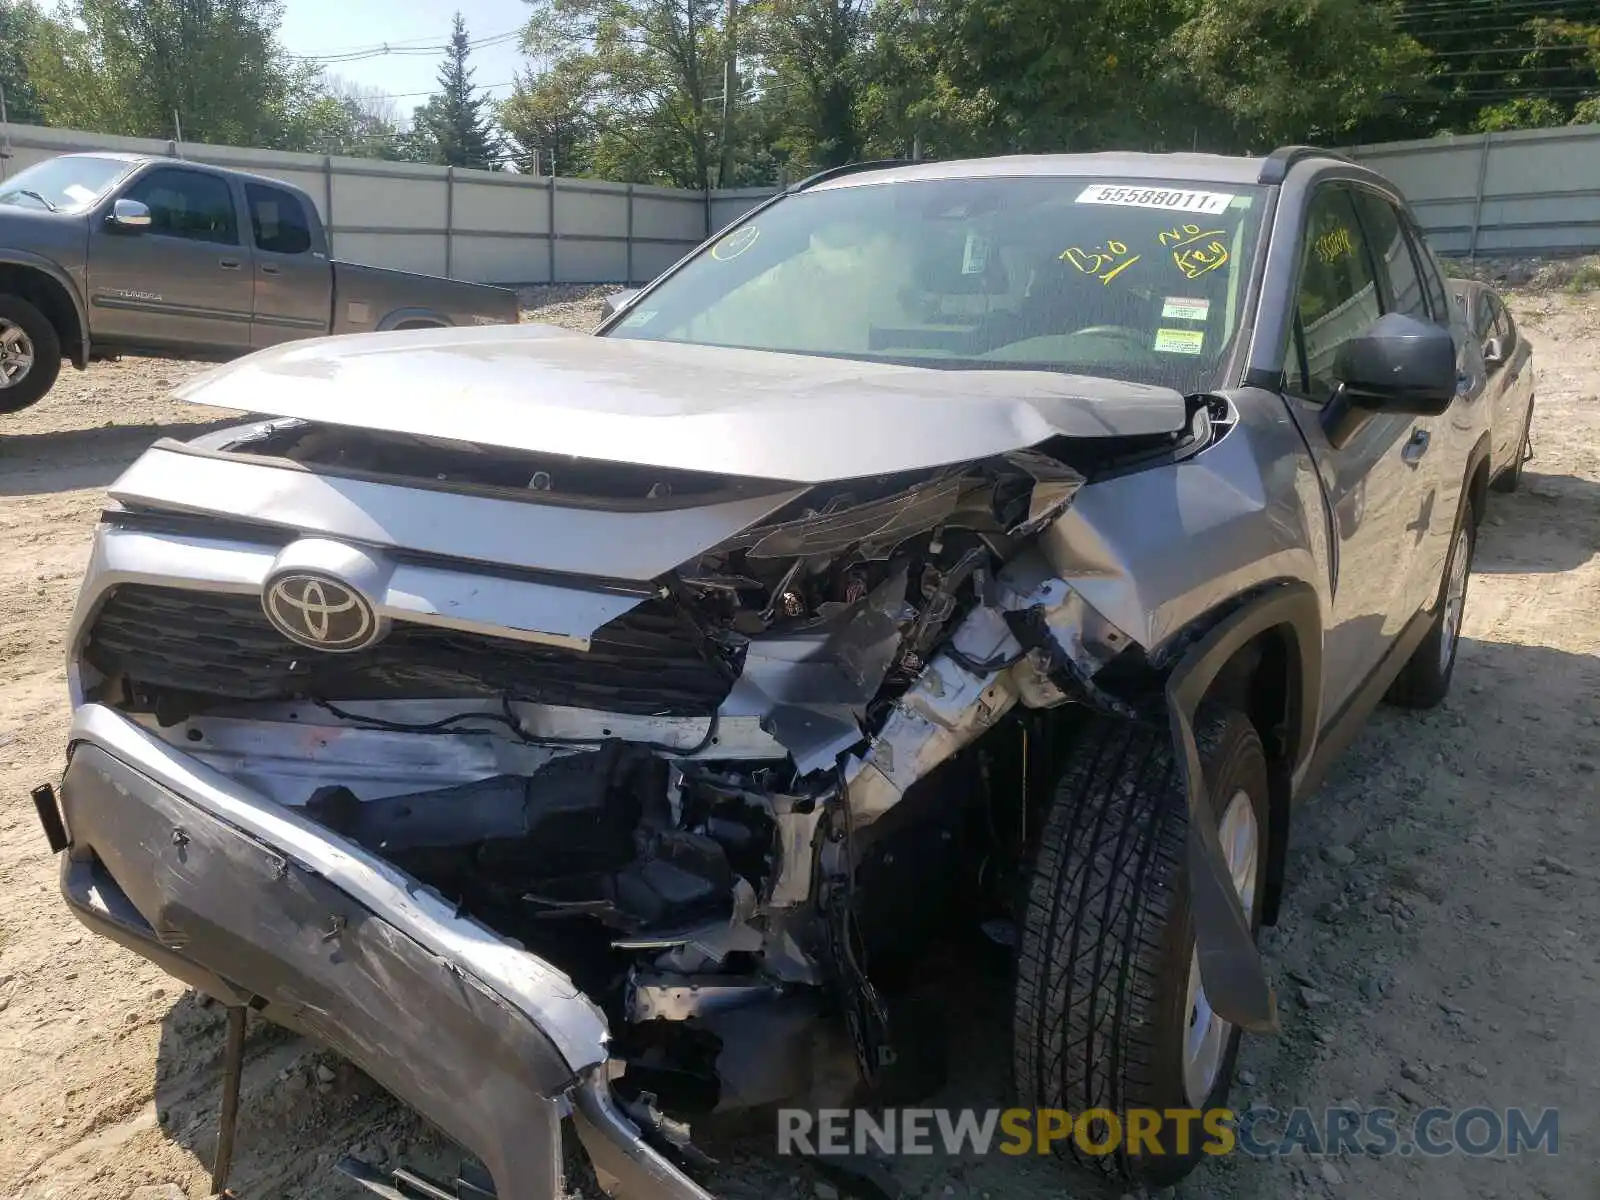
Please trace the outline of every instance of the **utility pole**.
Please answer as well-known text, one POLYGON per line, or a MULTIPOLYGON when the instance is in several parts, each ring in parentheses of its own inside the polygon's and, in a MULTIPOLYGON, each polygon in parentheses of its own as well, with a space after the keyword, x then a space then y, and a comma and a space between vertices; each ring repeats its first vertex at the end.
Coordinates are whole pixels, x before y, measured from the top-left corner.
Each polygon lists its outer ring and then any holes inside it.
POLYGON ((738 0, 727 0, 725 34, 727 43, 722 104, 718 188, 727 188, 733 173, 734 163, 733 132, 735 97, 738 90, 737 43, 737 29, 738 0))

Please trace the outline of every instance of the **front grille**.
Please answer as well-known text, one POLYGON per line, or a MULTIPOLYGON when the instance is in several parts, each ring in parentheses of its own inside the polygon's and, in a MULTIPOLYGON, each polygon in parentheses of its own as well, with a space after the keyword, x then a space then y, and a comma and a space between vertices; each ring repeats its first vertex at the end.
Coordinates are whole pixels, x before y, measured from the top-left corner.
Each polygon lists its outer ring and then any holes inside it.
POLYGON ((126 676, 136 693, 155 690, 250 701, 308 698, 331 700, 415 699, 511 695, 516 699, 639 715, 710 715, 726 697, 738 672, 733 663, 682 611, 667 602, 647 601, 597 631, 587 652, 397 622, 387 639, 364 651, 328 655, 290 643, 267 621, 257 596, 204 593, 141 585, 117 587, 98 613, 85 644, 84 658, 102 673, 126 676))

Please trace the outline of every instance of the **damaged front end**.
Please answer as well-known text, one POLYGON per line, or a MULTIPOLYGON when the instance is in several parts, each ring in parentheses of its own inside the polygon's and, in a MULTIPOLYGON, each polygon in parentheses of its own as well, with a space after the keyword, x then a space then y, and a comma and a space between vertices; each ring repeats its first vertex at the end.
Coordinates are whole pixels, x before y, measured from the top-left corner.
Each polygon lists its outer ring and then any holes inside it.
POLYGON ((1071 704, 1165 719, 1140 643, 1087 604, 1039 534, 1060 518, 1092 475, 1191 454, 1227 430, 1227 404, 1197 399, 1172 433, 1053 440, 969 462, 818 485, 572 459, 294 420, 268 422, 193 445, 159 444, 113 488, 75 621, 71 666, 77 716, 62 803, 73 838, 66 888, 81 916, 196 984, 332 1043, 482 1158, 502 1196, 558 1195, 554 1128, 571 1114, 603 1184, 619 1195, 703 1195, 685 1172, 698 1161, 683 1122, 785 1103, 835 1106, 894 1089, 896 969, 943 932, 957 907, 1003 919, 1026 848, 1029 799, 1058 714, 1071 704))

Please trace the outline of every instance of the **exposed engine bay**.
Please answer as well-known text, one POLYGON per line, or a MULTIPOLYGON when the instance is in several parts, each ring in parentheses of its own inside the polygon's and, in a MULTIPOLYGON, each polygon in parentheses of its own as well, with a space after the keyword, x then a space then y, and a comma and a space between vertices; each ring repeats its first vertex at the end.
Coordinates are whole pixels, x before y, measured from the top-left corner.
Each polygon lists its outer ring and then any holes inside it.
MULTIPOLYGON (((1181 434, 1063 440, 970 463, 814 487, 632 594, 625 612, 598 628, 583 647, 396 620, 383 638, 346 653, 322 654, 285 639, 253 592, 195 592, 131 581, 109 589, 82 639, 89 691, 194 755, 252 781, 342 836, 374 851, 487 926, 556 964, 607 1011, 621 1096, 676 1114, 748 1109, 804 1095, 839 1104, 863 1086, 891 1087, 896 1000, 913 961, 960 919, 1004 944, 1031 812, 1073 701, 1125 713, 1147 705, 1141 648, 1066 588, 1035 541, 1093 477, 1193 454, 1228 431, 1228 405, 1201 397, 1181 434)), ((324 475, 490 495, 515 494, 546 505, 657 511, 780 492, 778 484, 701 473, 598 464, 290 420, 254 427, 218 450, 223 456, 291 463, 324 475)), ((110 527, 202 533, 201 519, 127 503, 105 515, 110 527)), ((239 535, 286 542, 259 526, 239 535)))

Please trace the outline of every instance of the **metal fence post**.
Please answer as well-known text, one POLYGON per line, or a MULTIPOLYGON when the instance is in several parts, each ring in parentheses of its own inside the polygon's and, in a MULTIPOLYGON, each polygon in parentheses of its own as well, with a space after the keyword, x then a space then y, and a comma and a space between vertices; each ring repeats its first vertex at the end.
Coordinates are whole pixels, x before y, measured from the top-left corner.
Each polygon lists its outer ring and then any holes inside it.
POLYGON ((447 166, 446 183, 445 262, 445 278, 453 278, 453 241, 454 193, 454 165, 447 166))
POLYGON ((337 257, 334 251, 334 208, 333 203, 334 187, 332 155, 324 155, 323 172, 324 176, 325 226, 329 257, 333 258, 337 257))
POLYGON ((626 189, 626 259, 625 284, 631 286, 634 281, 634 236, 635 228, 634 185, 630 182, 626 189))
POLYGON ((547 244, 548 266, 548 282, 552 284, 556 283, 556 239, 557 235, 556 222, 556 176, 553 171, 548 178, 548 229, 547 244))
POLYGON ((1491 133, 1486 131, 1481 136, 1481 146, 1478 167, 1474 208, 1468 251, 1469 260, 1475 259, 1480 228, 1490 147, 1491 133))

